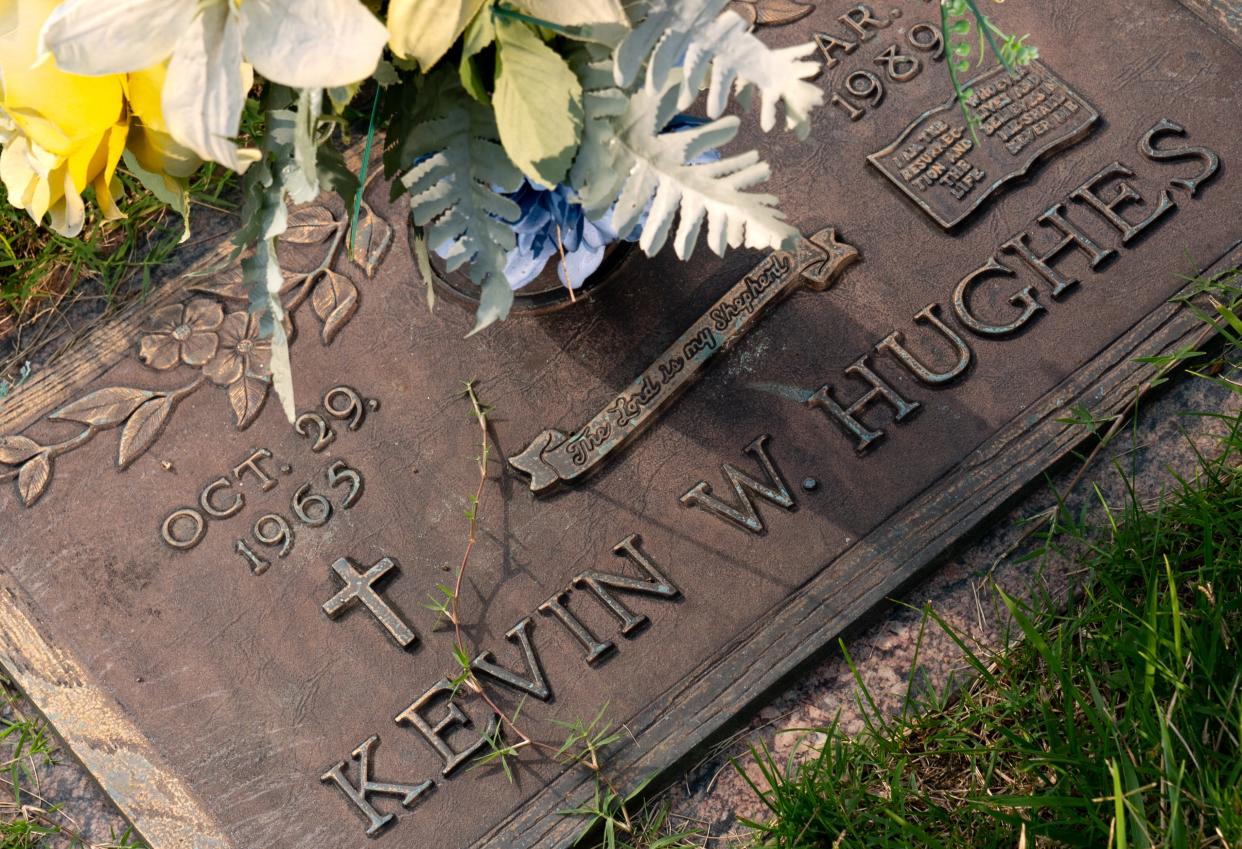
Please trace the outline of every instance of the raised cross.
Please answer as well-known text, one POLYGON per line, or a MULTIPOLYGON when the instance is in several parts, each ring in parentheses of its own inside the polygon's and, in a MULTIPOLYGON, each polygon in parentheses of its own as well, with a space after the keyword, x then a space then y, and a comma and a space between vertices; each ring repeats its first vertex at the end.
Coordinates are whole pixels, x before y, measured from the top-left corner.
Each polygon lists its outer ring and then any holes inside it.
POLYGON ((344 587, 321 607, 331 620, 336 618, 349 607, 361 601, 402 648, 406 648, 417 639, 417 635, 386 602, 373 585, 397 566, 392 559, 385 557, 364 573, 348 558, 340 558, 330 567, 344 583, 344 587))

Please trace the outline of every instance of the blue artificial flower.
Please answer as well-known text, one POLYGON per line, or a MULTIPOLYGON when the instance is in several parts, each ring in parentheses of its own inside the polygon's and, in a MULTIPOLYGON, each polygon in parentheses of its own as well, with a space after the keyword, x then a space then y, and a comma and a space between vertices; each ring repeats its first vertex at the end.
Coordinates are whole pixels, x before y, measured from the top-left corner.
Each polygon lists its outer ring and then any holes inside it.
POLYGON ((522 209, 521 216, 512 224, 518 243, 508 254, 504 273, 511 287, 516 290, 526 285, 540 275, 550 259, 556 258, 558 274, 563 284, 577 288, 600 267, 607 246, 617 240, 617 234, 610 224, 611 213, 607 212, 598 220, 589 220, 583 207, 571 200, 572 190, 563 183, 550 191, 529 181, 509 196, 522 209), (564 250, 564 263, 559 260, 561 246, 564 250))
MULTIPOLYGON (((583 207, 572 200, 573 191, 564 183, 550 190, 526 180, 516 191, 506 195, 520 207, 522 213, 511 224, 517 238, 516 246, 507 254, 504 275, 513 290, 523 288, 541 274, 549 261, 555 259, 559 278, 563 284, 576 289, 601 266, 606 247, 619 239, 611 224, 612 208, 597 219, 588 218, 583 207), (564 263, 559 260, 562 246, 564 250, 564 263)), ((676 115, 662 132, 676 132, 700 126, 707 120, 689 115, 676 115)), ((637 242, 647 218, 645 211, 632 231, 623 238, 630 242, 637 242)), ((693 164, 719 161, 720 151, 709 150, 693 160, 693 164)), ((451 246, 450 241, 435 249, 443 259, 451 246)))

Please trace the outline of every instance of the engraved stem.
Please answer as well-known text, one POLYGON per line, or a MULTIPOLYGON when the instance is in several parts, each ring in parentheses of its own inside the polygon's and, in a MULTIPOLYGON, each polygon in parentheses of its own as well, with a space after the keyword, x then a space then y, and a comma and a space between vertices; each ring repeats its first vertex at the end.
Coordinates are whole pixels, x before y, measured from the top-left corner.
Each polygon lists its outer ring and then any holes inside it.
MULTIPOLYGON (((102 430, 107 430, 115 426, 101 427, 94 425, 87 425, 84 429, 74 436, 61 442, 46 446, 42 450, 51 461, 84 445, 102 430)), ((175 403, 179 403, 183 398, 191 394, 205 383, 206 379, 204 375, 200 374, 192 381, 183 387, 166 392, 154 393, 153 398, 168 397, 175 403)), ((8 472, 0 473, 0 482, 6 482, 15 479, 20 473, 20 468, 8 472)))
MULTIPOLYGON (((116 425, 101 427, 94 425, 88 425, 84 431, 74 438, 46 448, 50 460, 76 449, 87 442, 102 430, 110 429, 116 425)), ((165 392, 156 392, 151 398, 170 398, 175 405, 198 389, 206 380, 204 375, 200 374, 186 386, 165 392)))
POLYGON ((181 388, 166 393, 162 393, 163 397, 167 397, 177 403, 201 387, 206 381, 206 377, 200 373, 192 382, 181 388))
POLYGON ((46 447, 45 451, 49 459, 53 459, 74 450, 87 442, 95 436, 101 429, 93 425, 89 425, 83 431, 76 436, 63 442, 46 447))
POLYGON ((333 265, 338 257, 346 229, 346 222, 338 222, 332 244, 323 262, 316 268, 304 275, 297 291, 284 308, 287 314, 291 314, 301 306, 310 294, 318 278, 333 265))

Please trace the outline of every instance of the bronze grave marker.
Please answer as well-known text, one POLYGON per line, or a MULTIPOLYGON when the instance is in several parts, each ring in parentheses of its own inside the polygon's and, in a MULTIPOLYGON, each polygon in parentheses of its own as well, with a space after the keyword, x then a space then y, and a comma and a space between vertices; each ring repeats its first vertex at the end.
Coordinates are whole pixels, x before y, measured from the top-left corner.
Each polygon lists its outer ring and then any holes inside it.
POLYGON ((449 303, 427 311, 397 207, 373 184, 356 251, 344 245, 345 213, 331 199, 297 210, 286 263, 299 419, 292 427, 269 396, 265 345, 246 316, 240 280, 217 267, 227 247, 125 312, 0 405, 1 653, 4 665, 155 849, 564 846, 580 824, 559 814, 592 794, 591 777, 532 756, 509 783, 498 769, 469 769, 491 714, 480 698, 453 690, 452 636, 425 606, 462 560, 480 443, 460 388, 470 379, 492 411, 494 460, 461 607, 474 668, 499 703, 551 738, 561 722, 607 712, 627 732, 608 760, 612 777, 626 788, 673 767, 1076 446, 1082 430, 1063 421, 1077 404, 1107 416, 1152 372, 1135 358, 1177 349, 1201 327, 1173 298, 1187 291, 1186 275, 1236 265, 1242 190, 1236 95, 1242 60, 1237 48, 1176 0, 1006 3, 1000 21, 1008 31, 1031 32, 1043 58, 1016 81, 982 68, 977 93, 993 85, 993 131, 956 133, 933 2, 901 0, 891 4, 828 3, 763 37, 784 45, 816 38, 828 65, 820 80, 828 99, 811 142, 752 136, 774 162, 773 190, 806 239, 791 253, 626 261, 617 279, 565 313, 514 320, 463 342, 472 317, 449 303), (1124 53, 1108 33, 1125 19, 1124 53))

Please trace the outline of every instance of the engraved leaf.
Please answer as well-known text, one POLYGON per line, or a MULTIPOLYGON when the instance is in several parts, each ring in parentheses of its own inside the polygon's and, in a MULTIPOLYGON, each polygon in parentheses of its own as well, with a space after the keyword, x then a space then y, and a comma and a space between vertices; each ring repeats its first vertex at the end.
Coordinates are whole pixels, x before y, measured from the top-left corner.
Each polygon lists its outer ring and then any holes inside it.
POLYGON ((218 298, 223 298, 227 300, 247 300, 246 287, 241 282, 241 269, 234 267, 213 275, 199 283, 190 283, 190 292, 201 292, 207 294, 214 294, 218 298))
POLYGON ((754 27, 758 20, 758 11, 756 5, 756 0, 734 0, 730 4, 729 8, 745 20, 749 26, 754 27))
POLYGON ((52 472, 52 461, 45 451, 36 455, 25 463, 19 471, 18 484, 19 494, 25 506, 30 507, 42 496, 51 478, 52 472))
POLYGON ((190 291, 215 295, 223 299, 232 300, 248 300, 247 288, 244 286, 240 269, 236 267, 231 267, 224 271, 200 282, 192 282, 188 287, 190 291))
POLYGON ((0 463, 12 466, 20 465, 32 457, 42 449, 40 445, 27 437, 15 435, 0 437, 0 463))
POLYGON ((346 276, 327 269, 316 285, 312 295, 312 307, 323 323, 322 336, 324 344, 330 344, 357 309, 358 290, 346 276))
POLYGON ((757 20, 758 25, 780 25, 799 20, 814 11, 814 6, 795 2, 791 0, 759 0, 756 4, 757 20))
POLYGON ((228 387, 228 396, 236 417, 238 430, 244 429, 252 423, 261 410, 268 393, 269 383, 266 379, 257 378, 248 374, 244 375, 228 387))
POLYGON ((283 243, 291 244, 312 245, 321 243, 335 233, 338 223, 332 213, 323 205, 310 205, 296 208, 289 213, 287 228, 280 238, 283 243))
MULTIPOLYGON (((190 291, 214 295, 225 300, 249 301, 249 290, 244 282, 241 267, 234 266, 198 283, 191 283, 188 287, 190 291)), ((286 292, 305 279, 305 273, 281 269, 285 280, 280 292, 286 292)))
POLYGON ((175 406, 173 399, 169 396, 160 396, 151 399, 141 405, 130 418, 122 432, 119 445, 117 462, 120 469, 126 469, 139 457, 147 451, 163 430, 175 406))
POLYGON ((54 420, 76 422, 98 428, 114 427, 129 418, 137 409, 154 396, 153 392, 134 388, 122 387, 109 387, 89 394, 53 412, 48 418, 54 420))
POLYGON ((387 253, 393 241, 393 230, 390 224, 381 217, 375 214, 368 204, 364 203, 359 208, 358 226, 354 234, 354 245, 351 255, 352 261, 365 271, 368 278, 374 277, 375 272, 387 253))

